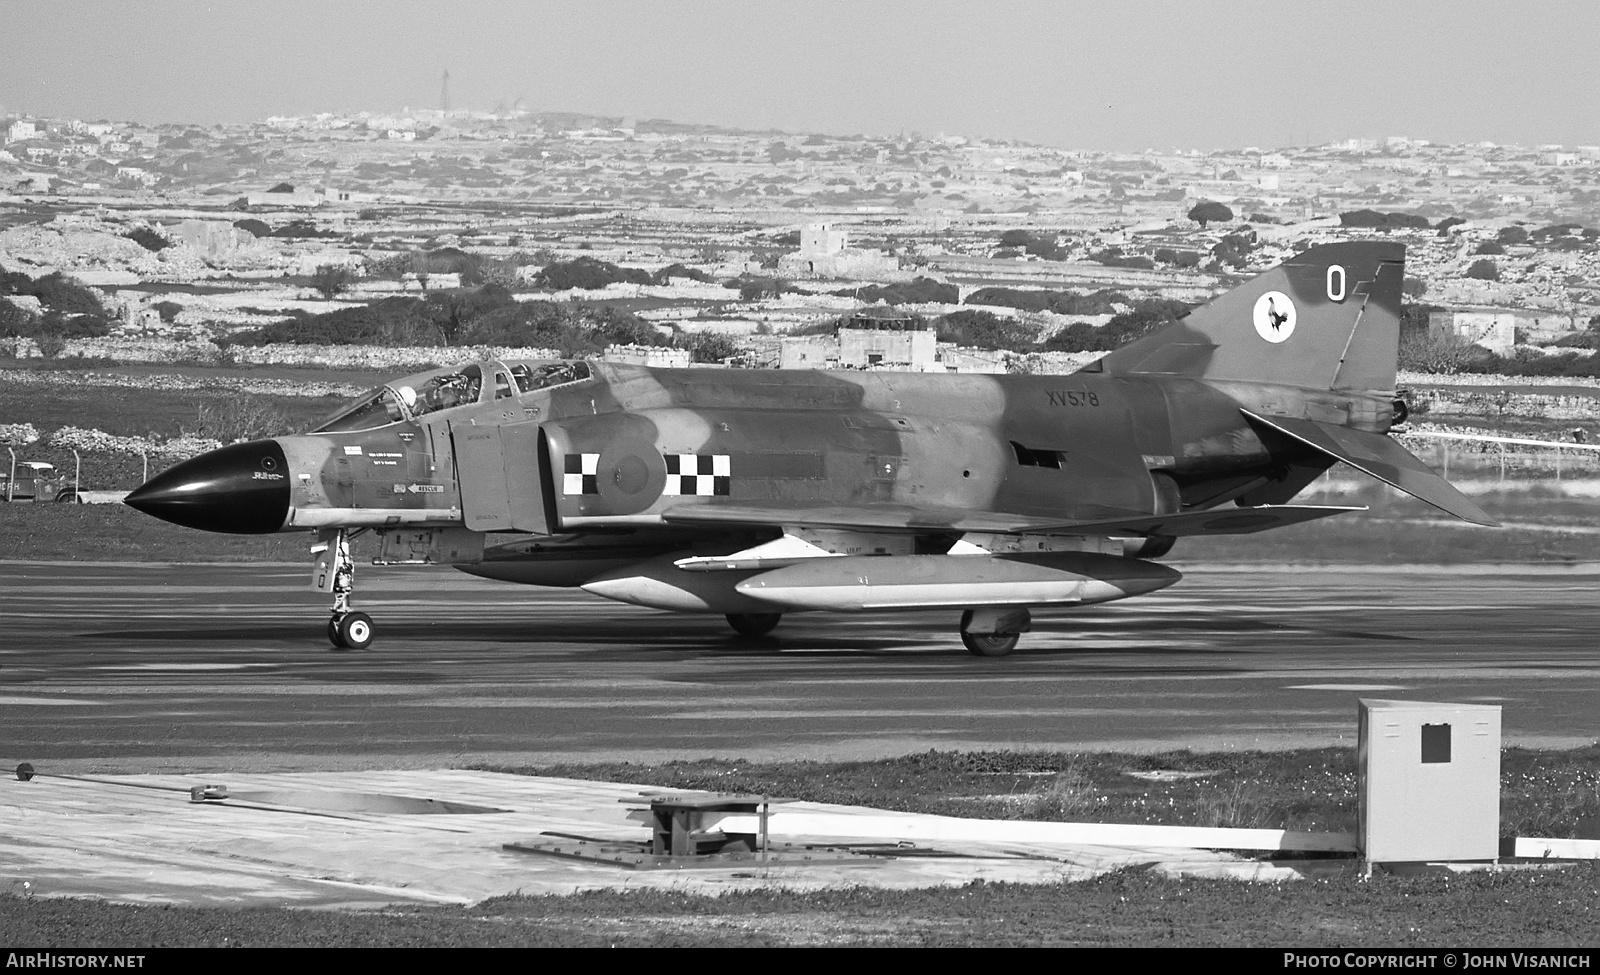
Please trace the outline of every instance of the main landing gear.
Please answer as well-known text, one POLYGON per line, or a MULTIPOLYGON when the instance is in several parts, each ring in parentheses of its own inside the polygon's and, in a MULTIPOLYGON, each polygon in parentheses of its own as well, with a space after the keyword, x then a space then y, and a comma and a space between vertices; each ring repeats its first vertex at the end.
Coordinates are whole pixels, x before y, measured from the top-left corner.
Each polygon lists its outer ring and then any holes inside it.
POLYGON ((349 541, 351 536, 344 528, 319 531, 312 553, 314 557, 313 588, 333 595, 331 615, 326 630, 330 643, 337 649, 363 650, 371 645, 374 635, 374 625, 370 615, 350 609, 350 600, 353 589, 354 565, 349 541))
POLYGON ((734 613, 725 615, 729 625, 740 635, 753 638, 765 636, 773 631, 781 620, 781 614, 777 613, 742 614, 734 613))
POLYGON ((975 656, 996 657, 1008 655, 1017 645, 1020 635, 1031 628, 1031 615, 1027 607, 998 607, 964 611, 961 622, 961 638, 968 651, 975 656))

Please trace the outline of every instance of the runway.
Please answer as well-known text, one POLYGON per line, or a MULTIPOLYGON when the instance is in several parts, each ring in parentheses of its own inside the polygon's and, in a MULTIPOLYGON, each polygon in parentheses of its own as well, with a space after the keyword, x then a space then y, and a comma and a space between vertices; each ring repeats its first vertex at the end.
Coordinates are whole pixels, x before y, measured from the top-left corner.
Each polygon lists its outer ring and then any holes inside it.
POLYGON ((1600 632, 1600 566, 1300 569, 1185 566, 1186 580, 1163 593, 1080 611, 1041 611, 1013 657, 980 660, 960 649, 956 612, 789 616, 771 639, 742 643, 719 618, 673 615, 610 603, 580 592, 510 586, 439 568, 360 569, 355 605, 376 617, 379 638, 368 652, 333 651, 324 639, 325 598, 307 588, 309 569, 279 565, 157 565, 0 562, 0 759, 64 771, 339 770, 717 756, 757 759, 869 757, 934 749, 1245 749, 1352 744, 1358 697, 1501 703, 1507 742, 1565 747, 1595 742, 1600 690, 1594 635, 1600 632))

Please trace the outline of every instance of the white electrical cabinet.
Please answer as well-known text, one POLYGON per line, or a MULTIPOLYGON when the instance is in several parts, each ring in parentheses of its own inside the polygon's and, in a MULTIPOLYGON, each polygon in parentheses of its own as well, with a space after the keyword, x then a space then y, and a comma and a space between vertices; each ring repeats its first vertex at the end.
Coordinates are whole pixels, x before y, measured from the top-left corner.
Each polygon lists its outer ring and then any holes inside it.
POLYGON ((1361 699, 1359 713, 1359 845, 1368 864, 1427 861, 1495 860, 1499 856, 1501 712, 1500 706, 1361 699))

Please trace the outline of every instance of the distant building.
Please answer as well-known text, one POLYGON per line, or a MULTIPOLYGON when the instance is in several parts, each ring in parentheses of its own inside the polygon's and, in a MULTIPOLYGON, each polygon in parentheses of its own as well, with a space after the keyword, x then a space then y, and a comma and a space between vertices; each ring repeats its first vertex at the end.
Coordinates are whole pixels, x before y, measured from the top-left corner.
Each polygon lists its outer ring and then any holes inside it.
POLYGON ((5 141, 9 143, 30 140, 38 138, 40 134, 37 126, 33 121, 17 120, 7 128, 5 141))
POLYGON ((799 257, 803 259, 834 256, 848 247, 848 235, 845 229, 837 229, 827 223, 805 224, 801 230, 799 257))
POLYGON ((932 364, 937 356, 937 329, 932 324, 920 322, 916 317, 893 306, 869 306, 857 311, 838 332, 840 364, 846 368, 867 368, 880 367, 923 368, 932 364))
POLYGON ((1432 312, 1429 316, 1429 337, 1454 336, 1501 354, 1509 353, 1515 344, 1515 332, 1519 318, 1515 312, 1494 309, 1450 310, 1432 312))
POLYGON ((839 367, 839 340, 834 336, 784 336, 781 340, 779 355, 779 369, 829 369, 839 367))
POLYGON ((602 356, 603 361, 668 368, 688 368, 691 364, 691 353, 688 349, 654 346, 628 345, 611 345, 606 348, 602 356))
POLYGON ((220 258, 231 253, 243 244, 253 242, 255 236, 224 221, 191 219, 182 221, 169 231, 177 243, 189 246, 206 258, 220 258))
POLYGON ((806 224, 801 228, 801 238, 799 252, 780 258, 779 270, 792 274, 813 274, 829 276, 854 276, 866 278, 898 270, 899 262, 896 256, 873 249, 857 249, 848 247, 848 231, 828 223, 806 224))
POLYGON ((932 324, 920 322, 915 316, 894 306, 878 305, 858 309, 834 336, 787 336, 783 338, 779 356, 780 369, 846 368, 855 369, 889 369, 923 371, 937 369, 938 346, 936 329, 932 324))

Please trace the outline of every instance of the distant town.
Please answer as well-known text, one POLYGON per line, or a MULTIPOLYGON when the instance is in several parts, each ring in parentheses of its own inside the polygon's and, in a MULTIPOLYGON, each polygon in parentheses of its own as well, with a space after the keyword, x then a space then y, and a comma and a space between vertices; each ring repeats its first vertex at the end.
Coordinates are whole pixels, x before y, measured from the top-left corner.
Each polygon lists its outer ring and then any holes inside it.
POLYGON ((1378 235, 1406 241, 1410 338, 1401 354, 1411 370, 1594 377, 1600 320, 1600 146, 1443 145, 1401 136, 1292 148, 1087 152, 950 135, 875 136, 791 133, 560 113, 420 111, 286 117, 207 127, 0 115, 0 357, 83 356, 124 361, 345 362, 379 365, 451 360, 455 349, 539 348, 553 355, 596 354, 667 365, 918 369, 955 372, 1066 371, 1313 243, 1378 235))

